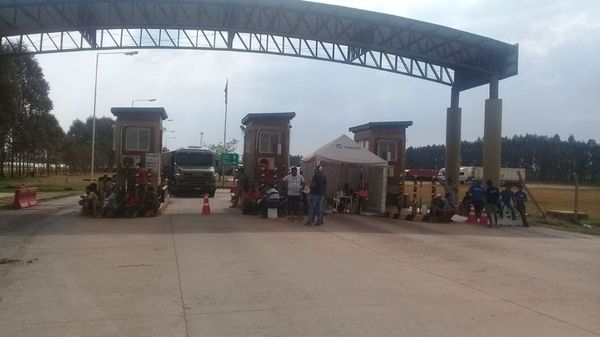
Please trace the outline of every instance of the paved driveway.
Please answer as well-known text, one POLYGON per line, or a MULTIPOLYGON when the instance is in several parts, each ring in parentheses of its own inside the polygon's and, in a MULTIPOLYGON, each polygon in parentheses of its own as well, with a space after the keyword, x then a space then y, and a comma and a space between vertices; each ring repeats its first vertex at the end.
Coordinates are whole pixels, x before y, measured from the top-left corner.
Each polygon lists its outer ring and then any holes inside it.
POLYGON ((76 199, 63 199, 42 204, 38 210, 0 212, 0 258, 10 258, 12 262, 0 264, 0 336, 293 336, 600 336, 600 239, 536 228, 513 228, 491 229, 470 225, 413 223, 345 215, 328 216, 324 227, 306 227, 283 219, 269 220, 246 216, 227 208, 227 193, 221 192, 211 201, 213 215, 201 216, 202 200, 193 198, 173 199, 166 215, 153 218, 121 219, 91 219, 78 216, 72 206, 76 199))

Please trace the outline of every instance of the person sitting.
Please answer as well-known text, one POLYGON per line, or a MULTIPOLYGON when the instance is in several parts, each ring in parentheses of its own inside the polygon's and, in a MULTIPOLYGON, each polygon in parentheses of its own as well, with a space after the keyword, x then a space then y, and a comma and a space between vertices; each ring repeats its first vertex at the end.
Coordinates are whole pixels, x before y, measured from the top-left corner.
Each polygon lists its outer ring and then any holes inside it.
POLYGON ((113 189, 113 182, 112 178, 108 177, 107 177, 103 179, 102 188, 102 192, 105 198, 109 196, 111 193, 113 189))
POLYGON ((134 187, 130 187, 126 193, 124 201, 125 211, 125 215, 128 217, 134 217, 138 215, 140 208, 140 194, 134 187))
POLYGON ((90 193, 88 196, 88 198, 92 212, 91 216, 95 217, 99 217, 101 214, 101 208, 103 201, 103 195, 100 194, 98 190, 98 186, 96 183, 92 183, 88 186, 90 186, 90 193))
POLYGON ((253 214, 257 213, 260 196, 260 194, 256 186, 257 185, 252 185, 242 200, 242 214, 253 214))
POLYGON ((141 208, 141 212, 142 216, 156 216, 158 213, 158 206, 159 208, 158 198, 151 185, 149 185, 143 195, 141 208))
POLYGON ((87 197, 89 194, 89 186, 86 186, 85 190, 85 194, 80 195, 80 199, 78 203, 81 207, 81 214, 83 215, 87 215, 88 211, 87 197))
POLYGON ((265 193, 262 204, 263 208, 263 216, 267 218, 268 210, 269 209, 279 209, 281 201, 281 198, 278 190, 277 189, 275 184, 271 184, 270 188, 265 191, 265 193))
POLYGON ((114 217, 117 215, 119 207, 118 197, 117 192, 115 188, 113 188, 104 200, 102 211, 102 216, 107 217, 114 217))
POLYGON ((82 207, 81 208, 81 212, 83 215, 90 216, 94 217, 98 215, 98 209, 100 204, 98 195, 94 188, 95 184, 91 184, 86 187, 86 194, 81 196, 79 203, 82 207))
POLYGON ((448 208, 446 204, 446 201, 442 198, 441 194, 436 194, 432 202, 430 214, 430 219, 432 222, 435 221, 448 222, 449 217, 448 216, 448 208))
POLYGON ((125 215, 126 212, 125 203, 126 192, 124 186, 118 186, 117 189, 116 193, 117 201, 117 206, 116 216, 121 216, 125 215))

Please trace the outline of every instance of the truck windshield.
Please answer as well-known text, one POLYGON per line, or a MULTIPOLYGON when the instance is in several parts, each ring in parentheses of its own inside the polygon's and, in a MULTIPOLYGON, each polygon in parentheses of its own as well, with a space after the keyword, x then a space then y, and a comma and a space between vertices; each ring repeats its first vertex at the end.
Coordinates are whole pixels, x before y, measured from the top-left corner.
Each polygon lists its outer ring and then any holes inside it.
POLYGON ((212 154, 202 153, 180 153, 177 157, 177 164, 181 166, 213 166, 213 158, 212 154))

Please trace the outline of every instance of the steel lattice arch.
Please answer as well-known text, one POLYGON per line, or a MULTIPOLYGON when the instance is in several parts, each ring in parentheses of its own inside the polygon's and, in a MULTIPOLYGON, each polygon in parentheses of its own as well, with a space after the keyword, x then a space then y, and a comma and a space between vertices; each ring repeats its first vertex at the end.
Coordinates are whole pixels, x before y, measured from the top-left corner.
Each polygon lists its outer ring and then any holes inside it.
POLYGON ((407 75, 451 86, 458 90, 464 90, 516 75, 518 68, 518 46, 446 27, 405 18, 336 6, 299 1, 261 0, 54 0, 0 0, 0 41, 4 46, 0 53, 4 55, 16 55, 24 53, 48 53, 81 50, 147 48, 223 50, 293 56, 355 65, 407 75))

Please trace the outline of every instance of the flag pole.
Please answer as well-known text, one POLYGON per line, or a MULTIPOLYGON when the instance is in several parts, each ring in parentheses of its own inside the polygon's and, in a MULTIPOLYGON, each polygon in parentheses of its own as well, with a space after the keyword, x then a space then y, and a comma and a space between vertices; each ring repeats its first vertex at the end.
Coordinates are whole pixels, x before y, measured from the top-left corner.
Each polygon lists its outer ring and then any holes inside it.
MULTIPOLYGON (((228 79, 227 79, 225 88, 224 93, 225 91, 225 109, 224 128, 223 149, 223 153, 226 153, 226 132, 227 122, 228 102, 228 79)), ((221 169, 221 178, 224 183, 225 181, 224 170, 223 159, 222 161, 223 156, 222 155, 220 159, 221 169)))

